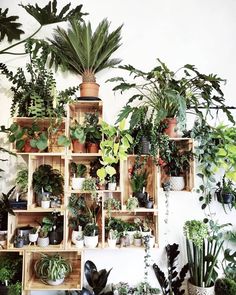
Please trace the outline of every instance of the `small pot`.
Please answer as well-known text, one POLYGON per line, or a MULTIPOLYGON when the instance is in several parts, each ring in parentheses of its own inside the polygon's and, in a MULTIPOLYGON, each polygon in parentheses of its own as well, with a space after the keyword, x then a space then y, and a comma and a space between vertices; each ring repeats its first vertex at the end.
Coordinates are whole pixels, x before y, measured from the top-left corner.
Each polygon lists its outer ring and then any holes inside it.
POLYGON ((150 201, 146 201, 145 204, 145 208, 150 209, 154 208, 153 207, 153 202, 149 200, 150 201))
POLYGON ((76 239, 75 244, 76 248, 81 249, 84 247, 84 239, 80 240, 82 239, 76 239))
POLYGON ((96 236, 84 236, 84 244, 86 248, 96 248, 98 244, 98 235, 96 236))
POLYGON ((134 246, 139 247, 141 247, 142 243, 142 239, 140 238, 134 238, 133 242, 134 246))
POLYGON ((24 245, 24 240, 22 240, 24 239, 20 240, 14 243, 14 246, 17 248, 22 248, 24 245))
POLYGON ((82 190, 82 186, 85 179, 86 178, 78 177, 74 177, 71 179, 72 189, 77 190, 82 190))
POLYGON ((46 201, 42 200, 41 202, 41 206, 43 209, 47 209, 50 208, 50 200, 46 201))
POLYGON ((17 228, 17 235, 18 235, 22 236, 24 241, 24 245, 28 245, 29 243, 29 234, 31 231, 33 227, 29 225, 27 226, 25 226, 17 228))
POLYGON ((145 192, 146 193, 140 192, 136 192, 132 194, 134 195, 132 196, 134 196, 138 199, 139 203, 140 208, 141 207, 145 207, 145 205, 147 198, 147 193, 145 192))
POLYGON ((33 233, 35 234, 29 233, 29 242, 34 243, 37 241, 38 237, 38 233, 33 233))
POLYGON ((79 85, 80 87, 80 97, 89 97, 98 98, 99 93, 99 89, 100 85, 94 82, 84 82, 79 85))
POLYGON ((177 118, 165 118, 162 122, 168 126, 163 130, 163 133, 167 135, 171 138, 176 138, 178 137, 177 130, 177 118))
POLYGON ((26 140, 23 148, 23 152, 28 153, 34 153, 39 151, 38 148, 33 148, 30 144, 30 140, 26 140))
POLYGON ((99 151, 99 144, 97 143, 88 142, 87 145, 87 152, 90 153, 98 153, 99 151))
POLYGON ((73 229, 72 234, 71 240, 73 244, 76 244, 76 241, 83 236, 83 231, 78 231, 74 230, 73 229))
POLYGON ((74 153, 86 153, 86 148, 85 143, 82 143, 77 140, 72 140, 73 152, 74 153))
POLYGON ((37 244, 39 247, 47 247, 49 244, 49 237, 45 237, 45 238, 38 237, 37 244))
POLYGON ((184 189, 185 187, 185 181, 183 176, 171 176, 169 180, 171 186, 171 190, 176 191, 180 191, 184 189))
POLYGON ((110 248, 116 248, 116 245, 117 239, 107 239, 108 245, 110 248))
POLYGON ((116 189, 116 183, 115 182, 113 183, 108 183, 108 190, 115 191, 116 189))

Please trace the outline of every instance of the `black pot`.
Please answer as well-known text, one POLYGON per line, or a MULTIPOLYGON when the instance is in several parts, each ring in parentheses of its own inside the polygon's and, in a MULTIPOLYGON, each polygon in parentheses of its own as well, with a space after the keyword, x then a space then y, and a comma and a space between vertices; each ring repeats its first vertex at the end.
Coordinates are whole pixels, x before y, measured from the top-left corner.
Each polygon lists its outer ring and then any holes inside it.
POLYGON ((145 202, 145 206, 148 210, 149 209, 153 208, 153 202, 151 201, 147 201, 145 202))
POLYGON ((23 237, 24 239, 24 245, 28 245, 29 243, 29 234, 33 228, 32 226, 28 225, 29 226, 25 226, 17 228, 17 234, 23 237))
POLYGON ((232 204, 233 200, 234 202, 235 196, 231 193, 222 193, 221 191, 217 191, 219 192, 216 192, 218 202, 225 204, 232 204))
POLYGON ((134 195, 138 200, 140 208, 141 207, 145 207, 145 206, 147 199, 147 193, 145 192, 146 193, 140 192, 137 192, 133 193, 133 197, 134 195))
POLYGON ((2 213, 0 213, 0 230, 3 231, 7 231, 8 217, 8 213, 6 212, 2 213))
POLYGON ((145 136, 142 136, 141 141, 141 154, 150 154, 150 143, 145 136))
POLYGON ((51 245, 56 245, 60 244, 62 240, 61 233, 55 230, 54 230, 50 232, 49 233, 49 240, 51 245))

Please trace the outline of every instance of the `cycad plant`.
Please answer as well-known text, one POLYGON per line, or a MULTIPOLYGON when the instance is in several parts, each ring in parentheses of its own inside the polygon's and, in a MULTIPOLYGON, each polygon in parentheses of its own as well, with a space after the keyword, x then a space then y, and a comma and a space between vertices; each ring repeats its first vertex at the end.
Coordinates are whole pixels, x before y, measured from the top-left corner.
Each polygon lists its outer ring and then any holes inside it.
POLYGON ((120 47, 121 31, 122 26, 120 26, 115 30, 109 33, 110 24, 106 18, 102 20, 94 32, 92 30, 91 23, 82 22, 76 18, 72 18, 70 21, 70 27, 67 31, 59 27, 55 30, 54 39, 50 39, 50 41, 57 51, 59 59, 54 59, 54 62, 61 64, 65 68, 82 76, 82 82, 96 82, 95 74, 103 69, 117 65, 120 61, 120 59, 110 58, 113 53, 120 47))

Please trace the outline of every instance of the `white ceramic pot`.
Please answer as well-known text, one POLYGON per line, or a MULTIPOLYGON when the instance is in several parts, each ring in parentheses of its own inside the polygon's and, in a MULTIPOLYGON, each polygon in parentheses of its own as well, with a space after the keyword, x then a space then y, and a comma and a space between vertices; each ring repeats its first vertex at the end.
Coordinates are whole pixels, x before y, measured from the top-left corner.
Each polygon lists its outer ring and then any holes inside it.
POLYGON ((96 236, 84 236, 84 244, 86 248, 96 248, 98 244, 98 235, 96 236))
MULTIPOLYGON (((215 290, 214 292, 215 287, 214 286, 205 288, 196 286, 192 284, 188 281, 188 294, 191 295, 215 295, 215 290)), ((226 293, 225 295, 227 295, 226 293)))
POLYGON ((56 286, 60 285, 64 282, 64 278, 60 279, 58 279, 54 281, 55 280, 47 280, 47 283, 52 286, 56 286))
POLYGON ((49 244, 49 237, 44 238, 38 237, 37 244, 39 247, 47 247, 49 244))
POLYGON ((142 239, 141 238, 137 239, 134 238, 133 244, 135 245, 133 246, 140 247, 141 247, 142 243, 142 239))
POLYGON ((127 231, 127 235, 129 236, 130 244, 131 245, 133 245, 134 241, 134 233, 137 231, 127 231))
POLYGON ((77 190, 82 190, 82 186, 85 179, 86 178, 77 177, 79 178, 73 177, 72 180, 72 189, 77 190))
POLYGON ((108 245, 110 248, 116 248, 116 245, 117 239, 107 239, 108 245))
POLYGON ((43 201, 42 199, 41 203, 41 207, 44 209, 46 209, 50 208, 50 200, 48 201, 43 201))
POLYGON ((84 247, 84 239, 80 240, 81 239, 76 239, 75 244, 76 248, 81 249, 84 247))
POLYGON ((180 191, 184 189, 185 188, 185 184, 184 177, 182 176, 171 176, 169 180, 170 181, 171 189, 171 190, 176 191, 180 191))
POLYGON ((81 238, 83 235, 83 231, 77 231, 73 230, 72 233, 72 238, 71 239, 73 244, 76 244, 77 239, 81 238))
POLYGON ((115 191, 116 189, 116 183, 108 183, 108 190, 115 191))
POLYGON ((38 237, 38 233, 33 233, 35 234, 29 233, 29 240, 30 242, 35 243, 37 241, 38 237))

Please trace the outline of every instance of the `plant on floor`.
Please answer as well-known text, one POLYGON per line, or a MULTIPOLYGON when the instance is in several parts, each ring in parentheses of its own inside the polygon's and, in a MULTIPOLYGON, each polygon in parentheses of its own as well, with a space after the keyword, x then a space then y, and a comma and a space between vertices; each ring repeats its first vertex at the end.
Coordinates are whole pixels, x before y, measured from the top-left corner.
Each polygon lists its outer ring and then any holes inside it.
POLYGON ((106 286, 108 277, 111 271, 111 269, 108 271, 104 269, 98 271, 96 266, 92 261, 88 260, 85 263, 84 268, 85 276, 87 281, 93 292, 90 292, 90 291, 86 289, 82 290, 82 295, 93 295, 91 294, 98 295, 112 295, 113 293, 112 291, 104 292, 104 290, 106 286))
POLYGON ((190 280, 191 284, 201 287, 209 287, 213 286, 216 280, 218 275, 216 270, 218 257, 222 248, 224 241, 223 237, 222 228, 230 224, 219 225, 214 222, 211 219, 208 224, 201 221, 195 220, 185 221, 184 229, 184 233, 186 237, 187 256, 189 265, 190 275, 190 280))
POLYGON ((175 244, 169 244, 165 247, 167 258, 167 268, 168 274, 166 277, 165 274, 156 263, 153 264, 153 268, 157 279, 160 285, 162 292, 162 294, 167 295, 178 295, 185 294, 185 291, 181 288, 188 270, 188 264, 184 265, 178 275, 177 268, 177 259, 180 252, 178 249, 180 245, 173 243, 175 244))
POLYGON ((34 269, 36 276, 40 279, 45 283, 49 283, 50 285, 50 281, 64 280, 65 277, 69 275, 72 271, 72 267, 70 263, 64 258, 58 254, 50 255, 41 253, 41 258, 37 260, 36 261, 34 265, 34 269))
POLYGON ((116 169, 112 166, 117 163, 121 160, 126 160, 128 151, 133 141, 133 139, 128 130, 125 129, 125 121, 120 122, 118 126, 114 126, 110 125, 103 121, 101 124, 101 130, 103 135, 103 139, 100 144, 101 154, 101 163, 103 167, 97 170, 97 174, 100 180, 104 182, 107 176, 111 177, 116 174, 116 169))

